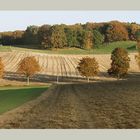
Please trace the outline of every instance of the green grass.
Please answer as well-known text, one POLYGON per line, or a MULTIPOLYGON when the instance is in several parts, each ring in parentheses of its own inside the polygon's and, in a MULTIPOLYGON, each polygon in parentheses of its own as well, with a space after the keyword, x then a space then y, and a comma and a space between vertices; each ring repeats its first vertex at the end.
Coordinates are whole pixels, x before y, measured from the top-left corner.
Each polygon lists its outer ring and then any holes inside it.
MULTIPOLYGON (((9 50, 15 50, 24 51, 29 51, 42 53, 53 54, 86 54, 84 55, 89 54, 107 54, 111 53, 113 49, 117 47, 121 47, 127 49, 129 53, 130 52, 135 52, 136 50, 135 45, 136 47, 136 42, 134 41, 120 41, 116 42, 105 44, 99 46, 94 48, 95 49, 86 50, 78 48, 66 48, 54 50, 49 50, 37 49, 38 46, 32 46, 34 45, 28 46, 17 46, 19 47, 12 46, 11 49, 10 48, 9 46, 9 50)), ((7 47, 8 49, 8 46, 7 47)))
POLYGON ((7 52, 11 51, 11 47, 9 46, 0 46, 0 52, 7 52))
POLYGON ((41 93, 45 91, 49 87, 43 86, 36 87, 34 86, 25 87, 27 86, 23 87, 0 87, 0 114, 1 114, 8 111, 18 107, 19 106, 27 102, 36 98, 41 95, 41 93))

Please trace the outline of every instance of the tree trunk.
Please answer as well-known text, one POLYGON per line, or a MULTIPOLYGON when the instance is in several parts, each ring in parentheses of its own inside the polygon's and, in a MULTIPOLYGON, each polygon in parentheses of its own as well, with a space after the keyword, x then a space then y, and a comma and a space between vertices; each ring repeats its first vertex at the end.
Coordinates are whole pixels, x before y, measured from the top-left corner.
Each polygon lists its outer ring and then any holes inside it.
POLYGON ((87 77, 88 82, 89 84, 89 77, 87 77))
POLYGON ((118 74, 117 79, 118 81, 120 78, 120 74, 118 74))
POLYGON ((57 83, 59 83, 59 76, 57 76, 57 83))
POLYGON ((27 85, 29 85, 30 81, 30 77, 27 77, 27 85))

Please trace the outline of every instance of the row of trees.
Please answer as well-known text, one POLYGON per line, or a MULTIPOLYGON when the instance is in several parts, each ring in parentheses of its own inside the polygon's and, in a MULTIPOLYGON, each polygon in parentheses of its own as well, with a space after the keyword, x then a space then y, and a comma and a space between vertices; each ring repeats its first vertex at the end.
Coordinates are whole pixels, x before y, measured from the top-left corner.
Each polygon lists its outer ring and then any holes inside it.
MULTIPOLYGON (((111 57, 112 63, 111 62, 111 67, 108 71, 108 74, 117 77, 118 79, 121 77, 125 76, 128 72, 130 59, 126 50, 122 48, 117 48, 113 50, 111 57)), ((78 70, 81 75, 82 76, 87 77, 89 83, 89 78, 92 77, 96 76, 99 72, 99 67, 98 63, 95 58, 86 57, 86 58, 81 59, 77 67, 78 70)), ((30 56, 32 57, 27 57, 22 60, 21 61, 19 64, 18 72, 25 75, 27 78, 27 83, 29 86, 29 81, 30 77, 34 75, 36 73, 40 71, 40 67, 38 61, 34 58, 36 57, 30 56)), ((3 77, 4 75, 4 65, 2 62, 1 57, 0 60, 0 77, 3 77)), ((137 56, 136 55, 136 60, 138 64, 138 65, 140 69, 140 50, 137 56)))
POLYGON ((136 40, 136 34, 140 33, 140 25, 139 25, 135 23, 124 23, 117 21, 110 21, 112 22, 98 23, 89 23, 83 24, 67 25, 63 24, 59 25, 55 25, 51 26, 52 25, 34 26, 30 26, 24 31, 5 32, 1 32, 0 35, 0 40, 1 44, 6 45, 30 45, 38 45, 38 47, 43 48, 56 48, 71 47, 75 47, 86 48, 86 49, 95 47, 101 45, 102 43, 109 42, 117 41, 130 40, 136 40))

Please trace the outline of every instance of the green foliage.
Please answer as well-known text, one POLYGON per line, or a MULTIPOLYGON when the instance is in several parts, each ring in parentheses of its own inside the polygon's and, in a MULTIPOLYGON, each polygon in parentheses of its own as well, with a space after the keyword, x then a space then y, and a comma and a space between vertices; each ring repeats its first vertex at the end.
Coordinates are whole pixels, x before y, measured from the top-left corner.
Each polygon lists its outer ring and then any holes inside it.
POLYGON ((119 80, 119 78, 124 76, 128 73, 130 58, 128 57, 128 53, 125 49, 121 48, 115 48, 112 53, 111 57, 112 63, 111 62, 111 67, 108 71, 109 74, 112 75, 117 76, 118 78, 119 80))
POLYGON ((31 26, 27 27, 27 28, 23 36, 24 43, 27 44, 32 44, 30 45, 35 44, 39 44, 38 36, 38 32, 39 28, 38 26, 33 26, 35 25, 31 26))
POLYGON ((77 38, 77 32, 74 28, 70 27, 67 27, 65 30, 67 41, 67 46, 70 47, 77 47, 79 44, 77 38))
POLYGON ((140 30, 137 30, 135 33, 135 37, 138 42, 140 42, 140 30))
POLYGON ((99 46, 99 45, 103 44, 104 40, 104 35, 103 35, 97 30, 93 30, 93 38, 95 46, 99 46))
POLYGON ((38 38, 39 42, 43 47, 44 48, 51 48, 51 29, 50 31, 51 26, 49 25, 44 25, 40 27, 38 31, 38 38))

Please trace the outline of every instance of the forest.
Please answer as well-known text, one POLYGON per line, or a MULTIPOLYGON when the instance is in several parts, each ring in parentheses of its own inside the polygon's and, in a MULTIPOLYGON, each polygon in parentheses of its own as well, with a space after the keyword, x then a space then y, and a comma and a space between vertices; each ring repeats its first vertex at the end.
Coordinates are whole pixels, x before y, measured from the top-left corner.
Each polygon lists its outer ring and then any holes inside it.
POLYGON ((73 47, 85 49, 91 49, 97 47, 102 44, 107 43, 118 41, 125 41, 129 40, 133 41, 137 40, 136 38, 140 33, 140 25, 134 22, 133 23, 129 23, 117 21, 112 21, 108 22, 104 22, 100 23, 88 22, 85 24, 77 23, 79 24, 69 25, 61 24, 51 25, 45 24, 41 26, 37 26, 33 25, 27 27, 26 30, 20 30, 12 31, 0 32, 0 44, 3 45, 28 45, 28 47, 35 46, 37 46, 39 50, 40 49, 57 48, 62 48, 73 47))

